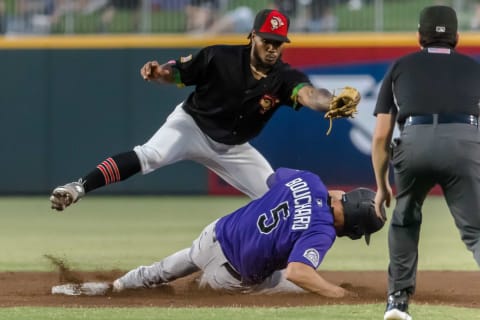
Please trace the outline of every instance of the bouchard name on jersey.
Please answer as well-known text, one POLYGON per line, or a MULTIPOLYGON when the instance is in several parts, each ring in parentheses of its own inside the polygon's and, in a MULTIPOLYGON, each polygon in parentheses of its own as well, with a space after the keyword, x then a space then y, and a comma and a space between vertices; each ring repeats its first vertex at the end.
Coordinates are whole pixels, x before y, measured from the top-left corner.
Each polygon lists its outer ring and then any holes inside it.
POLYGON ((216 236, 225 255, 231 264, 240 274, 244 283, 260 283, 275 270, 285 268, 289 262, 300 262, 318 268, 325 255, 334 243, 336 236, 333 217, 328 202, 328 190, 318 176, 310 172, 284 168, 279 168, 268 180, 270 190, 261 198, 254 201, 219 220, 216 225, 216 236))

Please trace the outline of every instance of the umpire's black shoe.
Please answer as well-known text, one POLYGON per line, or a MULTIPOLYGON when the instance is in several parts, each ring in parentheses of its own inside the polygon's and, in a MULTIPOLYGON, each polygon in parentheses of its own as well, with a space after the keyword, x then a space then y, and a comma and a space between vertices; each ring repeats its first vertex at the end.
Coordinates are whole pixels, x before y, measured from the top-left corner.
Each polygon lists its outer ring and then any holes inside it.
POLYGON ((384 315, 384 320, 412 320, 412 317, 408 314, 409 293, 405 290, 397 291, 390 295, 388 297, 385 314, 384 315))

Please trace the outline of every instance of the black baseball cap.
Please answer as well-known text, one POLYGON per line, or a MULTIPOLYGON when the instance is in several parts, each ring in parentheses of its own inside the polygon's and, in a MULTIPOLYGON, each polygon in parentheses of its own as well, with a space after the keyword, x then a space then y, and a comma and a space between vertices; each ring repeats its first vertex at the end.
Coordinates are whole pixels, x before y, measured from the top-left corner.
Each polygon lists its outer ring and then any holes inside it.
MULTIPOLYGON (((291 42, 287 36, 290 22, 288 16, 277 10, 265 9, 258 12, 255 18, 253 27, 252 31, 253 31, 262 38, 272 40, 284 42, 291 42)), ((251 38, 251 32, 248 37, 251 38)))
POLYGON ((363 235, 368 246, 370 242, 370 235, 375 232, 381 229, 385 223, 386 217, 385 209, 382 206, 382 215, 384 219, 379 218, 376 214, 374 205, 375 193, 373 190, 366 188, 358 188, 342 195, 342 202, 344 210, 344 223, 343 230, 337 235, 342 236, 347 236, 353 240, 360 239, 363 235))
POLYGON ((448 6, 436 5, 438 6, 432 6, 426 7, 421 11, 419 21, 418 30, 421 35, 431 35, 439 37, 452 37, 456 36, 458 27, 458 22, 456 13, 454 9, 448 6))

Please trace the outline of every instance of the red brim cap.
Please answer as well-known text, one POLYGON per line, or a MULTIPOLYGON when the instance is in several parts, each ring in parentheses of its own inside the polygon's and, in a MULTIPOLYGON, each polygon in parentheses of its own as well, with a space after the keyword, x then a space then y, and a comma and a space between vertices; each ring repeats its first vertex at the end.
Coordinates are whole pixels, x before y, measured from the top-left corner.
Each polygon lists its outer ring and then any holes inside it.
POLYGON ((272 10, 266 9, 259 12, 256 16, 254 23, 253 30, 256 34, 265 39, 283 42, 290 42, 287 36, 289 27, 289 18, 278 10, 272 10))

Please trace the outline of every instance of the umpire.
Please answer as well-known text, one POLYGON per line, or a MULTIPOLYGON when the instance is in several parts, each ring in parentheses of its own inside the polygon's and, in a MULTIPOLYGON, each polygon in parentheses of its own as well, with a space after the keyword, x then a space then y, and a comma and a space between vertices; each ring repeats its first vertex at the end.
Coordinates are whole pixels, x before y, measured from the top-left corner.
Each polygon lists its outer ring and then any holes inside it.
POLYGON ((480 63, 454 50, 459 40, 456 12, 448 6, 431 6, 422 9, 418 29, 418 38, 421 50, 403 57, 396 61, 385 76, 374 113, 377 117, 372 144, 372 160, 377 184, 376 205, 378 210, 383 203, 389 206, 392 192, 388 179, 388 161, 392 158, 396 190, 396 204, 391 221, 388 238, 390 261, 388 272, 389 295, 384 319, 412 319, 408 312, 408 300, 415 290, 420 228, 422 219, 422 205, 429 191, 437 184, 441 186, 449 208, 462 239, 480 266, 480 134, 478 128, 478 121, 480 102, 480 63), (390 147, 395 121, 399 126, 401 133, 390 147))

